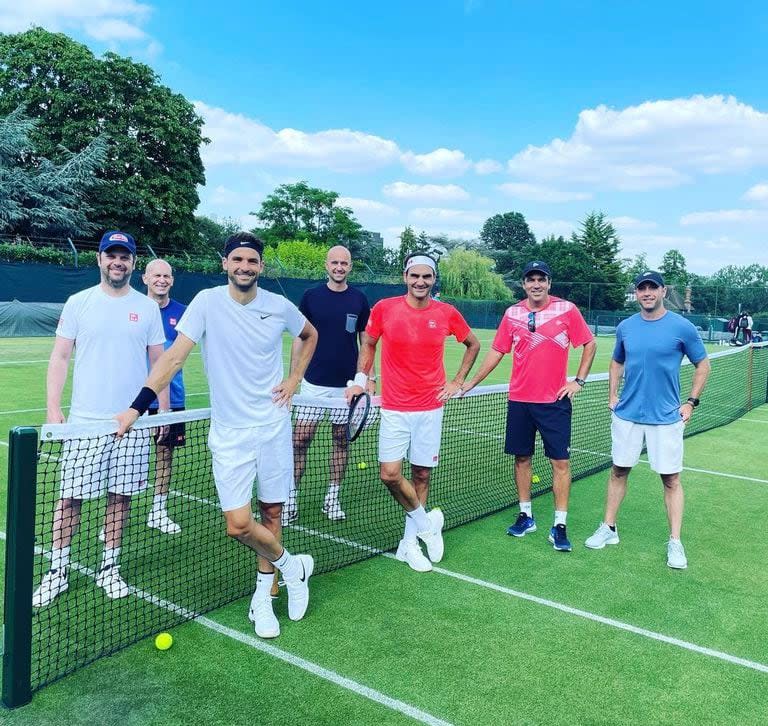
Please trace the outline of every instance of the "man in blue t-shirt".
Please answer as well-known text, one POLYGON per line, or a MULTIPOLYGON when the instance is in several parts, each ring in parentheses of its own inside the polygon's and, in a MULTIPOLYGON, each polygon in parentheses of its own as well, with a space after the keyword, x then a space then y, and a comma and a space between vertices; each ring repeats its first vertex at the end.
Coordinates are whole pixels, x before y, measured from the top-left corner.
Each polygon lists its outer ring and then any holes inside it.
MULTIPOLYGON (((348 380, 354 378, 357 364, 359 340, 368 322, 370 307, 365 295, 359 290, 347 284, 347 278, 352 268, 350 251, 341 245, 328 250, 325 265, 329 281, 305 291, 298 308, 318 331, 318 343, 301 385, 301 393, 306 396, 343 399, 348 380)), ((346 516, 340 504, 340 488, 347 467, 346 411, 333 408, 330 413, 332 437, 332 448, 329 465, 329 484, 322 511, 331 520, 343 520, 346 516)), ((294 430, 294 472, 295 484, 283 513, 283 524, 289 524, 298 518, 297 493, 305 467, 307 452, 324 414, 320 408, 312 411, 304 410, 300 412, 294 430)), ((369 393, 375 392, 376 375, 369 376, 369 393)), ((296 356, 298 341, 294 341, 291 356, 291 370, 296 356)))
MULTIPOLYGON (((178 534, 182 529, 168 514, 167 503, 172 471, 173 449, 185 445, 185 423, 176 423, 167 428, 167 434, 156 437, 156 453, 155 488, 153 502, 147 521, 148 526, 167 534, 178 534)), ((154 259, 148 263, 142 279, 147 286, 147 296, 159 303, 165 336, 165 349, 169 348, 177 338, 176 327, 187 307, 168 296, 174 283, 172 268, 167 262, 161 259, 154 259)), ((182 371, 180 369, 170 382, 170 401, 171 411, 183 411, 185 407, 185 391, 182 371)), ((166 413, 158 410, 158 405, 155 401, 150 407, 149 414, 166 413)))
POLYGON ((704 346, 694 325, 680 315, 665 309, 666 286, 659 272, 647 271, 634 280, 636 298, 640 306, 640 312, 621 322, 616 330, 616 342, 609 370, 609 407, 613 411, 611 427, 613 464, 609 479, 604 520, 596 532, 584 542, 588 548, 599 549, 619 542, 615 518, 626 493, 628 474, 639 459, 645 441, 651 469, 660 474, 664 487, 664 498, 670 529, 670 537, 667 548, 667 565, 680 570, 687 567, 687 559, 680 539, 683 515, 684 495, 679 475, 683 467, 683 430, 697 405, 710 371, 710 364, 704 346), (684 354, 695 367, 689 398, 680 404, 679 372, 684 354), (620 397, 617 391, 623 374, 624 384, 620 397))

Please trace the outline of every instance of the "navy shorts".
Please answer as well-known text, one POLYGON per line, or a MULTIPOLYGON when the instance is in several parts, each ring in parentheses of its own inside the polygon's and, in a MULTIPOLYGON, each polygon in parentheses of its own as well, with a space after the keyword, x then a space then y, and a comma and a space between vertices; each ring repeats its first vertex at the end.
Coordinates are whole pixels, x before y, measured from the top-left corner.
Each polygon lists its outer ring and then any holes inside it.
MULTIPOLYGON (((170 425, 167 435, 161 438, 155 434, 155 443, 160 446, 164 446, 171 449, 185 446, 186 440, 185 423, 175 423, 170 425)), ((171 412, 184 411, 185 407, 172 407, 171 412)), ((149 409, 149 415, 157 415, 158 409, 149 409)))
POLYGON ((506 428, 505 453, 512 455, 529 456, 534 455, 536 431, 540 432, 544 445, 544 451, 547 458, 558 460, 570 459, 571 418, 572 410, 571 400, 567 396, 560 400, 550 403, 532 403, 513 401, 508 401, 508 408, 506 428))

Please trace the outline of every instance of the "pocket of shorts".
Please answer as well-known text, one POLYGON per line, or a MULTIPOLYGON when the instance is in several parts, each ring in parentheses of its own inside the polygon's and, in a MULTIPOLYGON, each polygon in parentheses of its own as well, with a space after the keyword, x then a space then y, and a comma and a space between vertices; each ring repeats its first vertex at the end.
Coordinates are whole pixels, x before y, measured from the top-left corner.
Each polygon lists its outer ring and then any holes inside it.
POLYGON ((352 334, 356 332, 357 326, 358 314, 347 314, 346 317, 345 331, 352 334))

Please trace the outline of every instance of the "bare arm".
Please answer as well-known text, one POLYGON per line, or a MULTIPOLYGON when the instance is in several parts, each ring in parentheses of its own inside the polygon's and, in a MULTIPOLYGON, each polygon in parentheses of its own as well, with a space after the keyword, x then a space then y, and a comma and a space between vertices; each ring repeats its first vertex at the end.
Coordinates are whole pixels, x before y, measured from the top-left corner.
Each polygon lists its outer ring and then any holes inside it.
POLYGON ((291 399, 299 384, 314 353, 317 344, 318 334, 313 325, 307 321, 297 339, 293 340, 291 354, 291 369, 288 376, 273 389, 273 402, 280 406, 290 406, 291 399), (294 356, 294 344, 298 345, 294 356))
MULTIPOLYGON (((692 380, 690 395, 693 398, 699 398, 704 389, 706 382, 711 370, 710 358, 706 357, 694 365, 695 369, 692 380)), ((690 418, 693 412, 694 408, 692 404, 685 402, 680 407, 680 414, 683 421, 687 422, 690 418)))
MULTIPOLYGON (((597 346, 594 339, 583 346, 580 363, 577 371, 576 378, 582 380, 586 379, 595 356, 597 346)), ((574 395, 581 391, 582 386, 575 381, 568 381, 558 392, 558 401, 566 396, 572 399, 574 395)))
MULTIPOLYGON (((164 349, 163 345, 153 345, 148 347, 148 355, 150 366, 150 370, 152 370, 163 353, 164 349)), ((158 404, 159 410, 164 411, 170 410, 170 391, 169 387, 167 387, 158 393, 158 404)))
POLYGON ((75 343, 73 339, 57 336, 50 357, 47 372, 47 414, 46 421, 50 424, 63 423, 65 419, 61 406, 61 397, 64 385, 67 377, 68 369, 75 343))
POLYGON ((609 408, 613 411, 618 402, 618 390, 624 371, 624 364, 611 359, 609 367, 609 408))
POLYGON ((502 359, 504 354, 490 347, 483 360, 479 369, 470 381, 461 386, 462 392, 466 393, 480 383, 495 369, 502 359))
POLYGON ((464 382, 476 359, 480 349, 480 344, 475 334, 470 332, 466 339, 462 343, 466 347, 459 370, 454 378, 442 387, 437 396, 439 401, 445 401, 462 391, 464 382))
MULTIPOLYGON (((375 377, 375 355, 368 372, 369 380, 366 389, 367 393, 371 395, 375 394, 376 390, 376 381, 371 379, 375 377)), ((367 334, 363 331, 359 331, 358 335, 359 346, 361 349, 365 338, 363 337, 367 334)))
POLYGON ((295 369, 298 360, 303 346, 303 342, 300 337, 297 337, 292 340, 290 352, 289 373, 293 373, 295 369))
MULTIPOLYGON (((363 333, 363 338, 361 344, 358 358, 357 369, 358 373, 362 373, 367 376, 373 367, 378 339, 374 339, 367 333, 363 333)), ((363 393, 363 387, 355 384, 346 388, 345 395, 347 400, 351 402, 352 398, 363 393)))

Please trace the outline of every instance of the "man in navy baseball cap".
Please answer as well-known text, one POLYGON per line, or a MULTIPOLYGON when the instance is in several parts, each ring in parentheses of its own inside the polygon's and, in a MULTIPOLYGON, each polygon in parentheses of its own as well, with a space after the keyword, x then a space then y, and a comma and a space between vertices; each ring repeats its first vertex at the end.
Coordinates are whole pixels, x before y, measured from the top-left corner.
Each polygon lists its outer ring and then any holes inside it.
POLYGON ((531 273, 540 273, 551 279, 552 275, 550 267, 544 261, 533 261, 526 264, 523 270, 523 280, 531 273))
POLYGON ((98 251, 103 252, 114 247, 121 247, 126 249, 134 256, 136 256, 136 246, 134 238, 129 234, 118 231, 109 231, 104 233, 100 241, 98 251))
POLYGON ((660 273, 656 271, 646 271, 636 277, 633 284, 636 290, 643 282, 649 282, 653 284, 657 287, 665 287, 664 281, 660 273))

